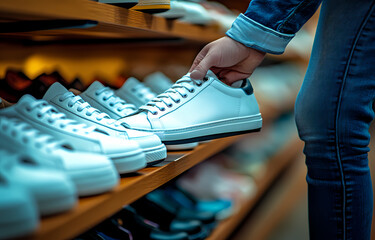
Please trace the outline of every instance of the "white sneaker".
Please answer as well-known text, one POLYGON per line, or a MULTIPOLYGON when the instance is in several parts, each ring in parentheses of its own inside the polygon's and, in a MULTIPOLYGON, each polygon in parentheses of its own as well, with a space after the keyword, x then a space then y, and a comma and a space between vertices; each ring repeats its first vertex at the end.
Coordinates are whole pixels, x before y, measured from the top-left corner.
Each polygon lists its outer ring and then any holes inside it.
POLYGON ((121 88, 115 91, 115 94, 124 100, 130 103, 135 105, 137 108, 141 106, 146 102, 147 102, 156 97, 156 94, 153 92, 147 87, 142 83, 135 78, 133 77, 129 77, 125 82, 121 88))
POLYGON ((132 143, 139 146, 144 153, 146 157, 147 164, 152 165, 162 161, 165 159, 167 154, 165 146, 158 137, 154 134, 127 129, 115 120, 111 118, 106 114, 93 107, 87 102, 84 101, 80 96, 76 96, 67 90, 59 83, 54 83, 45 94, 44 99, 53 105, 57 107, 58 110, 65 113, 70 118, 94 127, 100 131, 110 136, 119 138, 127 144, 132 143))
MULTIPOLYGON (((10 107, 6 108, 0 110, 0 115, 18 118, 30 124, 41 131, 58 139, 66 141, 68 146, 74 150, 99 154, 103 154, 112 160, 116 167, 119 173, 127 173, 136 171, 146 166, 146 162, 144 154, 136 143, 120 140, 117 138, 111 137, 94 128, 67 118, 64 114, 59 112, 52 106, 43 100, 37 100, 31 96, 25 95, 20 99, 18 103, 10 107)), ((109 172, 109 163, 105 163, 109 172)), ((104 158, 104 156, 99 156, 99 158, 104 158)), ((96 174, 104 174, 104 172, 96 174)), ((100 160, 106 162, 107 160, 100 160)))
MULTIPOLYGON (((159 72, 148 76, 147 78, 147 84, 149 84, 150 88, 146 87, 145 85, 134 78, 129 78, 124 84, 116 93, 119 94, 124 94, 121 96, 128 96, 129 102, 133 104, 144 105, 152 99, 157 95, 153 88, 156 88, 160 93, 170 88, 174 84, 165 75, 159 72), (130 92, 127 94, 125 93, 130 92)), ((195 142, 191 143, 172 145, 166 145, 166 148, 171 151, 188 150, 193 149, 199 144, 195 142)), ((122 115, 121 118, 122 118, 128 115, 122 115)), ((116 118, 117 121, 120 118, 116 118)))
MULTIPOLYGON (((167 76, 160 72, 155 72, 145 77, 144 81, 147 86, 154 92, 157 94, 160 94, 164 92, 170 88, 174 84, 167 76)), ((197 145, 198 147, 198 142, 193 142, 191 143, 180 144, 172 145, 166 145, 167 149, 171 151, 187 150, 194 149, 197 145)), ((179 3, 179 1, 173 1, 171 2, 179 3)), ((145 105, 148 102, 144 102, 145 105)))
POLYGON ((242 87, 238 88, 231 87, 226 85, 217 78, 213 72, 209 71, 204 80, 192 80, 188 74, 184 76, 179 80, 167 91, 159 95, 145 105, 139 108, 139 112, 118 120, 128 127, 136 130, 152 132, 158 135, 165 144, 179 144, 207 140, 252 132, 259 131, 262 125, 262 120, 258 105, 254 95, 252 87, 248 79, 243 80, 242 87))
POLYGON ((118 175, 111 161, 106 157, 102 155, 84 152, 77 152, 70 150, 70 144, 55 140, 52 136, 43 134, 26 123, 14 118, 8 118, 0 115, 0 140, 0 148, 7 149, 11 151, 21 153, 36 159, 45 159, 46 162, 53 167, 59 167, 64 169, 66 173, 74 183, 76 187, 79 196, 84 196, 98 194, 110 190, 118 184, 118 175))
MULTIPOLYGON (((5 169, 4 170, 1 163, 0 164, 0 233, 0 239, 6 239, 20 237, 24 235, 28 234, 36 230, 39 224, 39 220, 37 208, 35 200, 27 190, 23 187, 17 184, 13 183, 7 179, 4 173, 5 169)), ((1 151, 0 156, 0 162, 5 158, 5 157, 1 151)))
POLYGON ((135 105, 128 103, 116 95, 112 89, 104 86, 104 85, 97 81, 95 81, 83 92, 80 95, 84 101, 88 102, 91 106, 109 115, 113 119, 117 120, 118 119, 136 112, 137 108, 135 105))
POLYGON ((50 215, 69 210, 74 207, 77 201, 76 190, 75 186, 68 176, 64 173, 62 169, 50 167, 43 159, 35 159, 35 154, 33 157, 26 155, 11 153, 0 149, 1 160, 0 158, 0 167, 7 179, 11 182, 21 186, 28 190, 36 201, 40 215, 50 215))
POLYGON ((147 85, 154 93, 159 94, 160 94, 166 91, 167 90, 174 84, 167 76, 160 72, 155 72, 145 77, 144 80, 145 85, 147 85))

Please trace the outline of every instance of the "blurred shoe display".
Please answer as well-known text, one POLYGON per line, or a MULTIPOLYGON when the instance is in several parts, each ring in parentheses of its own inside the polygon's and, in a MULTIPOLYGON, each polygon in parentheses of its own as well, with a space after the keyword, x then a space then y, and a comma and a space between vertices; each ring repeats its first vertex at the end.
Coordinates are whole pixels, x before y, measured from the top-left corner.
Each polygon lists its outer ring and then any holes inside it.
POLYGON ((169 89, 139 108, 137 113, 118 120, 129 128, 137 130, 151 132, 157 134, 165 144, 180 144, 207 140, 257 131, 259 131, 262 125, 262 118, 249 80, 243 80, 241 87, 237 88, 227 86, 217 78, 213 72, 209 71, 204 80, 192 80, 188 73, 179 80, 169 89))
POLYGON ((183 6, 185 10, 186 14, 181 18, 177 20, 179 21, 193 24, 202 25, 208 25, 213 22, 211 21, 213 20, 208 11, 200 4, 196 2, 186 1, 179 1, 179 4, 183 6))
POLYGON ((37 204, 37 208, 40 214, 46 216, 66 211, 74 207, 77 201, 76 189, 73 183, 60 166, 53 167, 43 159, 37 159, 35 153, 32 157, 27 155, 11 153, 0 149, 1 160, 0 161, 2 173, 10 182, 23 187, 31 194, 37 204))
POLYGON ((156 16, 160 16, 171 20, 182 18, 187 15, 187 11, 185 7, 185 6, 181 1, 171 0, 170 3, 170 9, 164 12, 155 14, 156 16))
MULTIPOLYGON (((153 92, 157 94, 157 95, 162 93, 169 89, 174 83, 171 79, 169 79, 166 75, 161 72, 155 72, 145 77, 144 80, 145 85, 149 87, 153 92)), ((144 104, 147 103, 146 101, 144 104)))
POLYGON ((167 206, 162 206, 148 199, 147 195, 131 204, 131 208, 132 207, 143 217, 157 224, 160 230, 171 232, 185 232, 189 234, 189 239, 205 239, 209 234, 200 221, 196 220, 184 220, 178 219, 171 209, 167 206))
POLYGON ((135 209, 129 206, 126 206, 121 210, 113 216, 110 219, 115 220, 119 227, 123 228, 129 231, 134 239, 140 239, 163 240, 190 240, 189 235, 185 232, 169 232, 163 231, 158 228, 156 223, 154 223, 149 220, 144 218, 138 214, 135 209))
POLYGON ((142 158, 146 158, 147 164, 152 165, 163 161, 167 155, 165 146, 155 134, 127 129, 115 120, 111 118, 106 114, 93 107, 87 102, 86 102, 79 96, 77 96, 67 90, 60 83, 55 83, 47 91, 43 98, 60 111, 64 113, 69 117, 77 121, 93 127, 98 131, 115 138, 122 139, 122 144, 125 151, 121 154, 128 154, 116 156, 119 158, 123 156, 130 160, 131 157, 134 161, 139 160, 141 162, 142 158))
POLYGON ((208 200, 204 199, 199 199, 180 188, 174 184, 173 186, 169 186, 163 189, 164 193, 166 194, 175 201, 186 208, 196 211, 205 212, 210 212, 214 214, 217 220, 222 220, 227 218, 232 215, 233 211, 233 206, 231 200, 223 199, 212 199, 208 200))
POLYGON ((40 158, 45 159, 53 166, 61 167, 75 184, 79 196, 84 196, 96 194, 108 191, 118 184, 118 175, 111 161, 106 157, 102 155, 85 152, 79 152, 71 150, 72 149, 66 141, 57 141, 50 135, 44 134, 30 126, 30 125, 15 118, 8 118, 3 116, 3 109, 0 114, 0 125, 1 129, 0 136, 5 141, 0 141, 0 147, 6 149, 24 154, 32 157, 36 159, 40 158))

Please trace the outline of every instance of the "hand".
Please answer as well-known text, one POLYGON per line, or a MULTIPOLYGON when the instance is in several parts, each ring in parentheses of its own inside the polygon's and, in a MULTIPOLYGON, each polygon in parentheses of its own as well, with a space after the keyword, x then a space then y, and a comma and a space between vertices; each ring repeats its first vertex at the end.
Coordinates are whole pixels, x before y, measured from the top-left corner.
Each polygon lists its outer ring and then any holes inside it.
POLYGON ((211 69, 225 84, 230 85, 239 80, 249 77, 264 59, 265 53, 246 46, 226 36, 210 43, 203 48, 196 57, 189 71, 192 79, 198 79, 200 80, 204 78, 208 70, 211 69))

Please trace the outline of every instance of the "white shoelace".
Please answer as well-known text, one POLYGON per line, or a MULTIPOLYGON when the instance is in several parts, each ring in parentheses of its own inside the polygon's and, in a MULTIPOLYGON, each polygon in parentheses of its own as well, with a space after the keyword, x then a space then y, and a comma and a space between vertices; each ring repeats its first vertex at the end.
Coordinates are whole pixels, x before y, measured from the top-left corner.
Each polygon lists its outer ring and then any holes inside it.
POLYGON ((110 125, 114 124, 116 126, 120 126, 115 120, 111 118, 105 113, 104 113, 93 107, 87 102, 86 102, 79 96, 74 95, 72 92, 67 92, 58 98, 61 102, 67 100, 65 99, 69 99, 68 106, 68 107, 73 108, 75 105, 79 105, 76 110, 79 112, 84 112, 86 116, 91 117, 91 116, 95 117, 96 120, 105 124, 110 125))
MULTIPOLYGON (((16 138, 17 135, 20 135, 20 138, 23 144, 28 145, 33 144, 35 148, 42 149, 46 152, 50 154, 55 151, 63 148, 63 141, 56 140, 56 139, 49 135, 44 134, 41 132, 33 128, 28 124, 21 121, 17 119, 1 119, 6 122, 1 124, 2 131, 6 131, 9 128, 12 137, 16 138)), ((59 163, 45 159, 44 163, 49 165, 61 167, 61 163, 59 163)))
POLYGON ((114 91, 108 87, 104 87, 96 91, 95 94, 98 96, 102 94, 103 94, 103 101, 107 101, 109 102, 109 106, 115 109, 119 112, 127 111, 124 113, 132 113, 136 111, 138 109, 132 104, 130 104, 125 101, 119 97, 115 95, 114 91))
POLYGON ((59 127, 64 129, 65 128, 66 128, 75 132, 81 131, 82 132, 87 134, 94 131, 96 127, 90 127, 84 124, 78 122, 74 120, 68 119, 65 114, 58 112, 57 109, 50 105, 44 100, 37 100, 29 104, 25 107, 27 111, 31 111, 35 109, 38 111, 37 116, 41 118, 47 116, 47 122, 51 124, 53 124, 57 121, 59 127))
POLYGON ((195 80, 191 79, 187 74, 180 79, 170 88, 150 101, 145 105, 140 107, 139 109, 151 112, 153 115, 157 115, 159 111, 165 111, 167 106, 169 108, 173 106, 173 104, 178 104, 181 102, 181 98, 187 98, 189 93, 194 93, 196 87, 201 87, 204 81, 200 80, 195 80))

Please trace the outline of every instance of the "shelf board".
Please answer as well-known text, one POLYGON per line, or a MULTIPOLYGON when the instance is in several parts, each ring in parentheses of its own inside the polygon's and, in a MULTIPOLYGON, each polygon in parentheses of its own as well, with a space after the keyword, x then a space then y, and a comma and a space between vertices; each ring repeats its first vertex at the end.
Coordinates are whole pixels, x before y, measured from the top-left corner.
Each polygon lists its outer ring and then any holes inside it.
POLYGON ((206 26, 200 26, 181 22, 177 20, 169 20, 149 14, 100 3, 88 0, 36 0, 32 1, 26 0, 14 0, 10 1, 0 1, 0 22, 32 21, 71 20, 89 20, 98 24, 92 27, 34 31, 17 33, 4 33, 0 34, 0 40, 13 36, 19 37, 20 36, 31 38, 51 37, 60 38, 133 38, 137 39, 142 38, 181 38, 206 43, 221 37, 225 34, 220 31, 218 27, 214 25, 206 26))
POLYGON ((72 238, 78 235, 94 226, 115 213, 123 206, 132 202, 162 185, 177 176, 213 155, 221 151, 230 145, 240 137, 230 137, 216 140, 200 145, 191 151, 181 152, 169 152, 168 157, 162 166, 145 168, 139 171, 137 175, 122 177, 120 183, 113 191, 107 193, 91 197, 81 198, 78 205, 71 211, 42 219, 39 229, 32 235, 24 239, 43 239, 47 240, 54 239, 67 239, 72 238))
POLYGON ((247 215, 254 206, 276 178, 293 160, 295 160, 297 155, 302 152, 303 143, 299 140, 297 136, 294 136, 285 146, 266 163, 266 170, 264 171, 264 175, 258 177, 254 179, 256 183, 257 187, 257 191, 256 195, 247 201, 243 202, 236 213, 228 219, 222 221, 218 226, 212 233, 208 239, 209 240, 223 239, 227 239, 236 228, 247 215))

